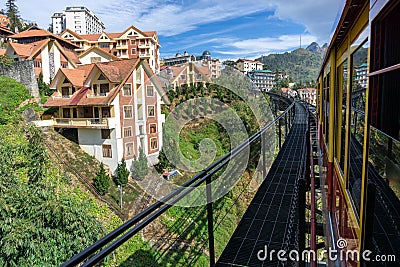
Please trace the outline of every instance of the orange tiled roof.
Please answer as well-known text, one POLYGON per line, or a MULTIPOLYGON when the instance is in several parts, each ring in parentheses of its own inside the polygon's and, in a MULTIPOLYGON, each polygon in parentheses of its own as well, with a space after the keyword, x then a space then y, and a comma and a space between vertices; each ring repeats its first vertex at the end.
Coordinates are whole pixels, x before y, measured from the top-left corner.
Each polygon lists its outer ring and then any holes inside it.
POLYGON ((145 32, 142 32, 149 37, 151 37, 155 35, 156 33, 156 31, 149 31, 145 32))
POLYGON ((83 35, 79 35, 83 38, 82 39, 89 41, 98 41, 98 40, 101 35, 102 34, 85 34, 83 35))
POLYGON ((121 60, 121 59, 117 57, 110 53, 110 49, 102 48, 94 46, 92 46, 92 47, 81 53, 78 57, 80 58, 85 55, 94 50, 100 51, 101 52, 113 58, 113 60, 121 60))
POLYGON ((21 39, 33 37, 40 37, 55 38, 55 39, 64 43, 66 43, 72 46, 77 47, 77 46, 69 41, 62 38, 48 31, 43 29, 39 29, 33 28, 10 36, 10 38, 15 39, 21 39))
MULTIPOLYGON (((49 98, 45 104, 46 107, 52 107, 73 105, 73 106, 108 105, 114 98, 120 89, 121 85, 115 87, 110 91, 106 97, 102 96, 96 97, 87 97, 88 94, 93 94, 93 91, 89 88, 84 87, 84 85, 91 72, 96 68, 102 72, 111 83, 119 84, 129 76, 139 61, 138 59, 132 59, 128 60, 115 61, 83 65, 79 66, 78 69, 60 69, 55 76, 58 77, 62 74, 75 86, 80 89, 70 98, 61 98, 60 93, 56 92, 49 98)), ((54 88, 57 82, 55 78, 50 86, 54 88)))
POLYGON ((196 66, 199 71, 204 75, 210 75, 210 69, 206 66, 196 66))
POLYGON ((115 83, 119 83, 128 75, 132 68, 136 65, 139 60, 137 59, 130 59, 128 60, 124 60, 107 62, 97 63, 95 64, 100 70, 107 78, 110 82, 115 83))
POLYGON ((27 58, 35 54, 37 51, 39 49, 46 43, 49 41, 48 39, 46 40, 42 40, 35 42, 27 44, 22 44, 10 42, 9 44, 14 50, 17 55, 21 57, 27 58))
POLYGON ((69 51, 65 51, 66 54, 74 63, 79 64, 81 63, 78 57, 75 52, 69 51))
POLYGON ((106 33, 107 36, 112 39, 117 38, 118 38, 123 34, 121 33, 106 33))
POLYGON ((61 71, 70 82, 72 85, 78 88, 84 87, 83 86, 84 82, 86 79, 86 71, 82 69, 60 69, 61 71))
POLYGON ((2 26, 1 26, 0 27, 0 33, 9 35, 13 35, 15 33, 11 31, 7 28, 2 26))
POLYGON ((0 49, 0 55, 5 55, 6 49, 0 49))

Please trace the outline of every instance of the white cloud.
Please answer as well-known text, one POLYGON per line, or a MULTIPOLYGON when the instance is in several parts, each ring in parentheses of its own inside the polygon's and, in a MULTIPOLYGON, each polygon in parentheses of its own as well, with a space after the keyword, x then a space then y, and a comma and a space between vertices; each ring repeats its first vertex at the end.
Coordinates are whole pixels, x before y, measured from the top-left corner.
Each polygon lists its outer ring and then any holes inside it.
POLYGON ((273 17, 283 20, 293 21, 305 26, 306 30, 311 34, 318 37, 319 42, 327 42, 336 16, 343 0, 303 0, 300 2, 297 0, 287 0, 283 1, 276 1, 276 9, 273 17))
POLYGON ((159 35, 172 36, 189 31, 208 23, 222 21, 238 17, 243 17, 262 11, 274 11, 273 17, 285 21, 290 21, 298 23, 304 26, 309 34, 317 36, 320 41, 327 41, 334 20, 342 1, 336 0, 302 0, 300 4, 298 0, 266 0, 262 1, 256 0, 207 0, 191 1, 141 0, 115 0, 111 2, 94 0, 59 0, 55 1, 39 0, 34 1, 28 0, 21 0, 17 2, 23 17, 33 21, 37 21, 42 27, 47 27, 50 22, 50 17, 54 12, 61 11, 67 6, 74 5, 84 5, 100 16, 109 31, 120 31, 130 25, 134 25, 144 30, 157 30, 159 35))
MULTIPOLYGON (((244 56, 249 58, 253 57, 257 57, 263 54, 265 54, 289 51, 299 47, 300 43, 300 35, 283 35, 278 37, 267 37, 235 41, 235 42, 223 44, 217 47, 217 53, 233 56, 244 56)), ((303 44, 309 44, 317 40, 316 36, 308 35, 303 35, 301 38, 303 44)))
POLYGON ((129 25, 134 25, 144 30, 157 30, 159 35, 168 36, 172 36, 192 30, 204 24, 226 20, 267 10, 272 10, 272 4, 266 2, 255 0, 240 1, 224 0, 177 1, 151 0, 115 0, 111 2, 107 2, 92 0, 81 1, 71 0, 59 0, 50 2, 43 0, 30 1, 25 0, 18 3, 23 17, 33 21, 37 21, 42 27, 46 27, 50 22, 50 18, 53 13, 61 11, 67 6, 76 5, 83 5, 87 7, 99 16, 105 24, 108 31, 120 31, 123 24, 123 29, 129 25))

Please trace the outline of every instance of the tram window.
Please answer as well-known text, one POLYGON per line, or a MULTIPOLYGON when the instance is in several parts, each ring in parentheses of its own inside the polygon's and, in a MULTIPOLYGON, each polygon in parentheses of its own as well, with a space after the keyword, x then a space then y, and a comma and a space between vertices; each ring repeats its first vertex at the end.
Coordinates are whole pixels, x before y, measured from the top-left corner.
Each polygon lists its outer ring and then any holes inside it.
POLYGON ((372 71, 371 90, 372 101, 371 105, 372 113, 371 112, 372 125, 395 139, 400 140, 400 107, 399 103, 400 95, 400 69, 395 67, 400 64, 400 50, 398 47, 400 40, 400 27, 398 27, 400 20, 400 3, 384 17, 378 19, 373 23, 372 37, 374 41, 371 48, 371 67, 372 71))
POLYGON ((351 107, 347 107, 350 109, 350 121, 351 125, 350 129, 349 164, 348 188, 358 213, 360 209, 361 190, 362 172, 362 160, 364 137, 364 120, 366 96, 368 67, 368 57, 369 43, 366 36, 370 29, 367 27, 356 41, 351 45, 355 48, 355 52, 351 55, 352 59, 351 74, 351 107))
POLYGON ((400 23, 400 2, 392 1, 392 5, 387 5, 387 12, 381 12, 382 15, 375 18, 371 27, 371 62, 371 70, 369 102, 371 106, 370 112, 371 116, 371 121, 369 145, 369 162, 390 187, 399 200, 400 198, 400 110, 400 70, 398 67, 400 64, 400 50, 397 48, 400 41, 400 29, 398 26, 400 23))
POLYGON ((337 136, 338 140, 340 140, 340 157, 337 158, 340 159, 340 166, 345 178, 347 176, 344 172, 344 164, 345 144, 346 128, 347 130, 346 119, 346 103, 347 89, 348 63, 347 58, 338 68, 338 80, 337 78, 339 88, 339 92, 337 100, 338 106, 338 111, 336 112, 337 116, 337 121, 338 125, 337 127, 338 131, 337 136))
POLYGON ((330 124, 329 117, 330 108, 329 105, 329 89, 330 77, 330 73, 328 73, 324 79, 324 87, 323 89, 324 103, 323 102, 324 107, 325 115, 324 113, 325 119, 325 126, 324 128, 325 142, 328 147, 329 137, 329 122, 330 124))

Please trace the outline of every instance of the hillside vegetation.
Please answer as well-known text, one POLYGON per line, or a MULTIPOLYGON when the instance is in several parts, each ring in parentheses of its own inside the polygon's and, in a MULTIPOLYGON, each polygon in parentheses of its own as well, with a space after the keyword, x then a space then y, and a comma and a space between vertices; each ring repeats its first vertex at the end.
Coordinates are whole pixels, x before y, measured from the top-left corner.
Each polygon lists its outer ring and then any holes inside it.
POLYGON ((269 69, 273 71, 277 70, 282 71, 287 73, 292 81, 298 83, 303 82, 307 82, 316 80, 322 63, 323 58, 323 54, 319 52, 312 52, 302 48, 300 48, 291 52, 287 52, 280 54, 270 54, 266 56, 263 56, 257 59, 264 64, 264 68, 269 69))
MULTIPOLYGON (((82 185, 74 183, 68 174, 63 172, 55 162, 51 160, 47 152, 41 131, 33 125, 26 124, 21 118, 21 112, 27 106, 19 108, 22 102, 30 98, 28 90, 18 83, 8 78, 0 77, 0 98, 1 102, 0 115, 0 158, 0 266, 57 266, 85 248, 107 233, 122 224, 121 219, 111 212, 104 203, 99 202, 84 190, 82 185)), ((137 251, 147 251, 151 254, 151 249, 148 243, 142 241, 141 236, 135 236, 118 249, 115 253, 104 262, 104 266, 115 266, 124 262, 129 256, 137 251)), ((134 262, 135 266, 148 266, 147 258, 138 256, 134 262)))

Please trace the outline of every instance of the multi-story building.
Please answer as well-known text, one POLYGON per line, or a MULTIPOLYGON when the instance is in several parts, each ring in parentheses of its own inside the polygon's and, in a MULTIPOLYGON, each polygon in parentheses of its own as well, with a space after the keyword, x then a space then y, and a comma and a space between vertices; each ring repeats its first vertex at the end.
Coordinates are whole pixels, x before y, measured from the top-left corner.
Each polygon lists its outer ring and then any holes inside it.
POLYGON ((147 60, 149 65, 154 72, 158 72, 160 64, 159 59, 159 50, 160 46, 157 34, 155 31, 143 32, 135 27, 130 25, 125 31, 117 33, 108 33, 104 32, 97 34, 80 34, 69 29, 65 30, 61 35, 62 38, 71 42, 78 46, 75 50, 76 52, 81 53, 93 47, 97 47, 121 59, 143 59, 147 60))
POLYGON ((194 84, 200 82, 211 82, 212 75, 211 71, 208 66, 203 66, 199 64, 192 62, 187 63, 180 66, 162 66, 164 67, 160 75, 168 80, 170 87, 174 88, 179 87, 184 84, 194 84))
POLYGON ((316 89, 314 88, 303 88, 297 90, 299 98, 304 101, 310 104, 315 105, 316 105, 316 89))
POLYGON ((262 91, 268 91, 272 89, 274 84, 275 76, 274 72, 270 70, 253 70, 247 72, 247 76, 251 79, 252 82, 255 87, 262 91))
POLYGON ((102 21, 91 11, 87 8, 82 6, 68 6, 62 13, 58 12, 54 13, 52 17, 53 33, 58 35, 67 29, 69 29, 79 34, 93 34, 100 33, 104 31, 105 27, 102 21))
POLYGON ((235 65, 237 69, 245 74, 246 74, 250 71, 258 70, 262 70, 263 69, 263 65, 262 63, 258 61, 241 58, 235 62, 235 65))
POLYGON ((210 78, 218 78, 221 73, 221 62, 217 59, 213 59, 209 51, 205 50, 200 56, 191 55, 186 50, 183 55, 179 51, 175 57, 166 58, 162 59, 162 66, 184 66, 188 64, 186 63, 192 62, 199 66, 207 66, 209 69, 209 71, 203 71, 205 75, 210 78))
POLYGON ((196 56, 194 55, 190 55, 186 50, 183 54, 183 55, 179 52, 176 53, 175 57, 163 58, 162 61, 162 65, 168 66, 172 66, 185 64, 189 62, 193 62, 196 61, 196 56))
POLYGON ((206 60, 205 63, 209 68, 211 73, 210 74, 210 78, 214 78, 212 79, 218 78, 221 74, 221 61, 220 63, 219 59, 209 59, 211 60, 206 60))
POLYGON ((290 88, 281 88, 281 95, 294 98, 299 94, 296 93, 298 92, 290 88))
POLYGON ((162 88, 154 80, 149 78, 155 75, 145 60, 131 59, 82 65, 75 69, 60 69, 49 87, 56 89, 44 106, 58 108, 58 112, 54 113, 54 128, 70 128, 77 129, 78 141, 82 149, 105 164, 114 172, 118 163, 124 158, 130 168, 134 156, 139 156, 139 149, 142 148, 151 163, 155 163, 162 144, 162 123, 165 119, 161 114, 161 104, 162 88))
POLYGON ((56 12, 56 14, 55 12, 51 18, 52 20, 52 26, 53 34, 57 34, 58 35, 62 33, 66 28, 66 17, 64 13, 56 12))
POLYGON ((368 67, 367 63, 364 63, 359 66, 355 67, 355 82, 360 86, 365 89, 366 87, 367 89, 367 75, 368 67))
POLYGON ((44 82, 49 83, 55 75, 59 68, 76 68, 80 62, 74 50, 78 47, 72 43, 57 36, 47 31, 34 26, 27 30, 20 33, 9 36, 9 37, 17 42, 9 42, 5 54, 16 61, 29 60, 34 60, 35 73, 39 76, 42 72, 44 82))

